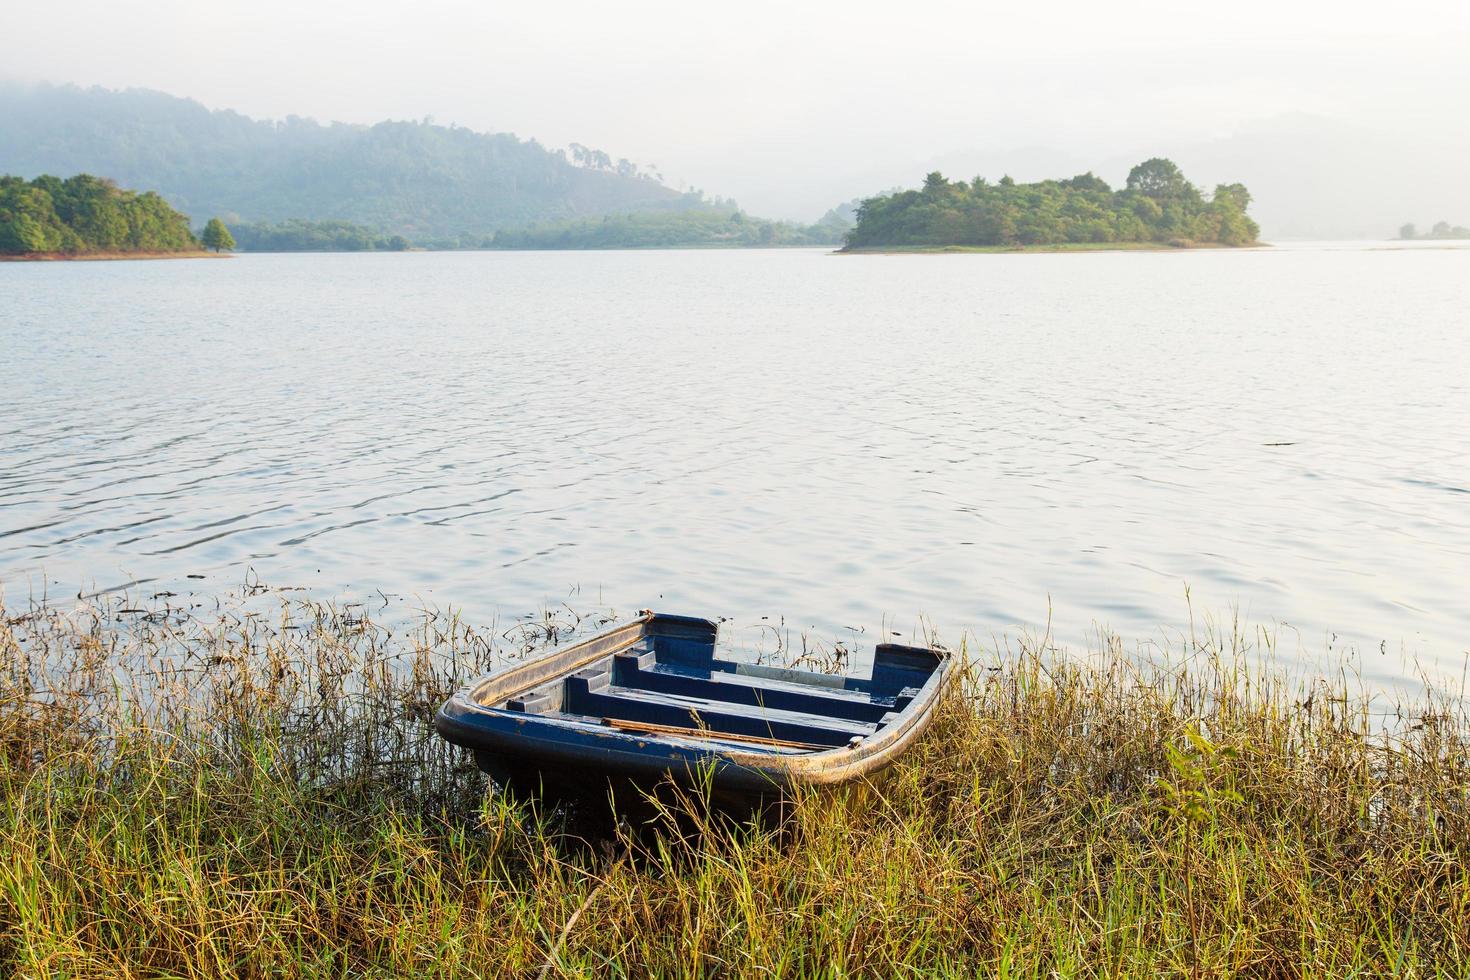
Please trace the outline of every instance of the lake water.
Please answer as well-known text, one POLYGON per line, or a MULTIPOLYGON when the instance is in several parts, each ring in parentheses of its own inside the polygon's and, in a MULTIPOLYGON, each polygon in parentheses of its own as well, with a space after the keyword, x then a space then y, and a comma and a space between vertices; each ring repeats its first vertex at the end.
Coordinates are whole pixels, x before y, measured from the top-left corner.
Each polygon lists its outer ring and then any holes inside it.
POLYGON ((1288 653, 1357 650, 1370 677, 1402 677, 1407 656, 1458 676, 1470 647, 1470 250, 1299 245, 1257 251, 1059 255, 834 256, 815 251, 257 255, 219 261, 0 264, 0 581, 9 604, 124 588, 136 593, 221 590, 251 575, 323 598, 459 607, 471 621, 510 620, 554 603, 730 616, 742 627, 781 622, 826 636, 912 634, 925 619, 946 639, 1044 629, 1079 645, 1098 626, 1141 640, 1178 634, 1193 612, 1278 626, 1288 653))

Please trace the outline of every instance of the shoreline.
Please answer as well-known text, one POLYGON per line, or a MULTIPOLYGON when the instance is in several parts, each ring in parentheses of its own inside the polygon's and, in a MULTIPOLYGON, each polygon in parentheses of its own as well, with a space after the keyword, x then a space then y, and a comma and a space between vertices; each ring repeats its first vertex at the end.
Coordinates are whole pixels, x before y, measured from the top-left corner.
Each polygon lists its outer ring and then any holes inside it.
POLYGON ((1126 243, 1122 242, 1104 243, 1066 243, 1046 245, 1016 246, 1001 245, 987 246, 954 245, 934 246, 907 246, 842 248, 835 250, 832 254, 1014 254, 1127 252, 1141 251, 1154 252, 1180 252, 1210 250, 1253 250, 1271 247, 1269 243, 1259 242, 1237 246, 1218 243, 1202 243, 1176 244, 1153 242, 1126 243))
POLYGON ((115 261, 169 259, 186 259, 205 258, 212 259, 233 257, 232 253, 201 251, 180 252, 123 252, 63 253, 52 252, 42 253, 8 254, 0 255, 0 262, 57 262, 80 261, 115 261))

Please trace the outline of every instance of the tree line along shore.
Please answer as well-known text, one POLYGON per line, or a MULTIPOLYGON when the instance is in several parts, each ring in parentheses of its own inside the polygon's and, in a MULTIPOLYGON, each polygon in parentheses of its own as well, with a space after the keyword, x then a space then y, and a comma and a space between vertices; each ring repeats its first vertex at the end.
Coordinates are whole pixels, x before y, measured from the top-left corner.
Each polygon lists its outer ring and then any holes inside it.
POLYGON ((1401 226, 1399 233, 1400 240, 1410 241, 1417 240, 1470 240, 1470 227, 1454 225, 1447 221, 1438 221, 1429 230, 1421 232, 1414 223, 1407 223, 1401 226))
MULTIPOLYGON (((726 201, 500 229, 492 235, 422 243, 431 248, 576 249, 842 246, 842 251, 1082 251, 1115 248, 1237 247, 1258 244, 1259 228, 1247 213, 1252 198, 1243 184, 1220 184, 1208 198, 1170 161, 1157 157, 1132 168, 1124 188, 1116 191, 1094 174, 1023 184, 1006 177, 993 184, 983 178, 951 182, 936 171, 927 176, 921 189, 897 191, 835 208, 811 226, 753 218, 726 201)), ((0 256, 68 258, 184 255, 238 248, 248 251, 403 251, 415 246, 411 239, 339 219, 236 223, 233 233, 215 217, 198 233, 158 193, 123 190, 107 179, 82 174, 74 177, 0 178, 0 256)))
MULTIPOLYGON (((29 182, 17 177, 0 177, 0 257, 15 259, 72 259, 189 257, 237 249, 254 252, 371 251, 405 251, 415 246, 402 234, 386 234, 349 221, 293 219, 279 222, 245 222, 228 229, 219 218, 213 218, 197 233, 190 229, 189 219, 155 193, 124 190, 108 179, 82 174, 65 180, 45 175, 29 182)), ((428 248, 551 249, 691 248, 836 246, 851 225, 834 210, 811 227, 750 217, 732 203, 715 200, 701 206, 611 215, 502 230, 483 238, 428 241, 428 248)))

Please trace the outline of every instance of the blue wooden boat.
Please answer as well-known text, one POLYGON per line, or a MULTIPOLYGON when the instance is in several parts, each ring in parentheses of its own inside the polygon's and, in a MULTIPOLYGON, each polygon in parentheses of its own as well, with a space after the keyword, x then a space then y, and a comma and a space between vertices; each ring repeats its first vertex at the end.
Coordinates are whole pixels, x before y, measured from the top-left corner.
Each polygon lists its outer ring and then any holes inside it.
POLYGON ((705 619, 646 613, 637 619, 598 636, 529 661, 508 665, 481 677, 449 699, 437 714, 436 727, 444 738, 473 752, 479 767, 499 783, 569 796, 606 795, 609 781, 648 789, 668 779, 685 786, 707 785, 718 802, 761 805, 796 787, 836 784, 874 772, 888 764, 912 744, 932 717, 951 661, 932 649, 884 643, 876 647, 870 677, 840 676, 716 658, 717 624, 705 619))

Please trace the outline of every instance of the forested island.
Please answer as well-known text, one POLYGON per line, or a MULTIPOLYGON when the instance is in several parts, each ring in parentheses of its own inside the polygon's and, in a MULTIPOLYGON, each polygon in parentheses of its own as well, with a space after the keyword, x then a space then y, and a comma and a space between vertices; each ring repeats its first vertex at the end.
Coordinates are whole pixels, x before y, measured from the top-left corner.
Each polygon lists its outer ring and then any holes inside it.
POLYGON ((1260 228, 1246 213, 1252 198, 1242 184, 1220 184, 1208 198, 1168 159, 1152 158, 1131 169, 1124 189, 1116 190, 1090 172, 1068 179, 1022 184, 1006 177, 993 184, 979 177, 971 181, 950 181, 937 172, 929 173, 921 189, 896 192, 863 201, 843 251, 1067 249, 1134 247, 1244 246, 1256 244, 1260 228))
POLYGON ((1399 236, 1400 240, 1470 240, 1470 227, 1458 226, 1452 226, 1448 221, 1440 221, 1433 225, 1429 231, 1420 233, 1413 223, 1406 224, 1401 227, 1399 236))
POLYGON ((84 173, 65 179, 45 175, 29 181, 13 176, 0 176, 0 256, 31 258, 94 258, 120 256, 205 254, 198 238, 191 231, 188 217, 172 208, 162 197, 152 191, 139 193, 119 188, 114 182, 84 173))
POLYGON ((498 231, 486 246, 498 249, 608 249, 824 246, 840 244, 851 225, 832 211, 820 221, 810 226, 751 217, 734 206, 716 206, 679 210, 648 211, 498 231))

